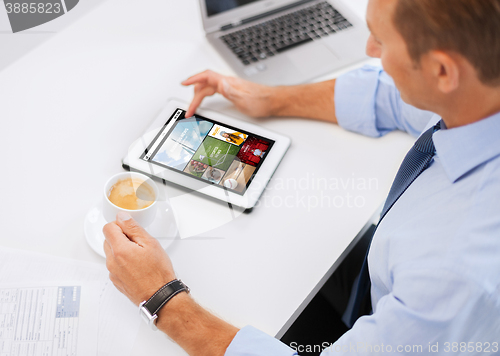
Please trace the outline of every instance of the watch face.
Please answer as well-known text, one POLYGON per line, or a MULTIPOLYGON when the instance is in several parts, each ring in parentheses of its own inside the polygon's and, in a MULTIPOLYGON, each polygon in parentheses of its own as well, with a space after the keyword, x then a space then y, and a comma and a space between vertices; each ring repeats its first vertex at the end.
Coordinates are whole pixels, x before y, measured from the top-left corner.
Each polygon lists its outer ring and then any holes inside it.
POLYGON ((156 325, 157 318, 158 318, 156 314, 154 316, 153 314, 153 319, 151 321, 149 325, 153 331, 157 331, 158 329, 156 325))
POLYGON ((143 301, 140 305, 139 307, 139 311, 142 318, 146 323, 148 325, 154 330, 156 331, 157 330, 156 323, 157 315, 151 315, 150 311, 143 305, 147 302, 143 301))

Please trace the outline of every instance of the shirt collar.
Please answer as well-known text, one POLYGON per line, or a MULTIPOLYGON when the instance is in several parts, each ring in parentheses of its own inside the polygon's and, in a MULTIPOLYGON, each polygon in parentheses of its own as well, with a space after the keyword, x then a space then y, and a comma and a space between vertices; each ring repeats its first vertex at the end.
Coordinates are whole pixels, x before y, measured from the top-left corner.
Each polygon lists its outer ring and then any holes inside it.
POLYGON ((434 133, 433 140, 436 150, 438 156, 450 181, 454 182, 467 173, 478 166, 500 155, 500 111, 499 113, 471 124, 451 129, 444 128, 434 133))

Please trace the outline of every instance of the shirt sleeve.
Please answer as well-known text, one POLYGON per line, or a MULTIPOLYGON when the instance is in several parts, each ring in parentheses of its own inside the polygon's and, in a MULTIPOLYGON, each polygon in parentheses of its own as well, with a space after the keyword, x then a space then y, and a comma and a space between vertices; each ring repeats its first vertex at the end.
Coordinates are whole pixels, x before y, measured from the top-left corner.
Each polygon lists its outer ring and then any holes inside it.
POLYGON ((359 318, 351 329, 333 344, 324 349, 322 356, 329 356, 348 352, 351 355, 370 355, 382 353, 403 354, 439 354, 454 355, 481 354, 479 349, 487 346, 499 351, 498 336, 500 332, 498 297, 497 293, 486 290, 471 278, 465 278, 458 269, 413 269, 395 273, 394 279, 400 282, 395 282, 393 291, 381 298, 375 307, 374 314, 359 318))
POLYGON ((225 356, 293 356, 298 354, 294 350, 278 340, 263 332, 251 326, 246 326, 238 332, 226 351, 225 356))
MULTIPOLYGON (((353 328, 332 344, 323 346, 322 356, 331 356, 339 354, 359 355, 388 354, 404 355, 409 354, 441 354, 452 355, 479 354, 486 348, 495 355, 500 349, 498 337, 500 333, 500 313, 498 291, 484 289, 471 278, 464 278, 463 273, 448 269, 412 269, 402 271, 394 277, 401 282, 395 283, 393 291, 381 298, 375 307, 375 313, 358 319, 353 328)), ((226 351, 226 356, 296 356, 297 352, 274 338, 248 325, 239 331, 226 351)))
POLYGON ((418 137, 434 114, 430 112, 418 109, 404 102, 391 77, 380 67, 364 66, 363 68, 344 74, 337 79, 335 87, 335 96, 336 116, 340 126, 347 130, 373 137, 379 137, 395 130, 405 131, 413 136, 418 137))

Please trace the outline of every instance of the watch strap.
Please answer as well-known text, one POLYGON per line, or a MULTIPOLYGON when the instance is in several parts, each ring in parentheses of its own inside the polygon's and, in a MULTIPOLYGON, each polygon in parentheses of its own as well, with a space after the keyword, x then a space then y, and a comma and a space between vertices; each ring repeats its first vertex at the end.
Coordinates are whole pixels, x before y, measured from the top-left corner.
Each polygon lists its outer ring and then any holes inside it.
POLYGON ((166 284, 161 288, 150 298, 146 302, 142 304, 142 307, 146 308, 152 316, 156 315, 161 308, 171 299, 176 295, 184 291, 189 292, 189 288, 180 280, 175 279, 166 284))

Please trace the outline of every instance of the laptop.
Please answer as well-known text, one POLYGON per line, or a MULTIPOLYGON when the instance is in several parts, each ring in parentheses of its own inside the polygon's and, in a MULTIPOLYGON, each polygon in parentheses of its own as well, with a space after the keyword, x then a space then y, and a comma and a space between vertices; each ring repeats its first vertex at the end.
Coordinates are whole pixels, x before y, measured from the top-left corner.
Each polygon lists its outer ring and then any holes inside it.
POLYGON ((259 83, 270 85, 282 85, 299 84, 362 60, 366 60, 365 47, 369 33, 365 22, 357 16, 340 0, 199 0, 204 28, 208 40, 240 77, 259 83))

